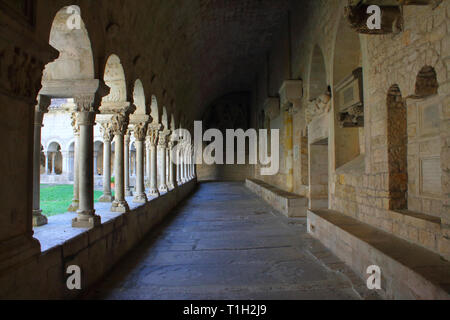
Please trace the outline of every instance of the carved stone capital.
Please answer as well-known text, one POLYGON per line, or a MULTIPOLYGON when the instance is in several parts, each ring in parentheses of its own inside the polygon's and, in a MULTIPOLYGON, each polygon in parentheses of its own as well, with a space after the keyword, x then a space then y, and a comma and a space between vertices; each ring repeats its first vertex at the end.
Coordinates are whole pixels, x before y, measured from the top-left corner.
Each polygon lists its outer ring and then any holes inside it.
POLYGON ((93 106, 95 97, 94 95, 79 95, 74 97, 74 103, 78 112, 93 112, 95 111, 93 106))
POLYGON ((158 146, 161 147, 167 147, 168 137, 170 135, 171 131, 169 130, 162 130, 164 131, 160 131, 159 134, 158 146))
POLYGON ((114 114, 111 120, 111 128, 114 135, 123 135, 123 136, 127 133, 128 127, 128 117, 122 114, 114 114))
POLYGON ((158 141, 159 135, 159 130, 161 126, 160 124, 149 124, 147 130, 147 142, 149 146, 155 147, 158 141))
POLYGON ((113 138, 112 125, 109 123, 102 123, 100 127, 100 130, 103 135, 103 141, 106 142, 111 142, 113 138))
POLYGON ((147 123, 137 123, 139 124, 134 124, 133 128, 135 139, 138 141, 144 141, 147 135, 147 123))

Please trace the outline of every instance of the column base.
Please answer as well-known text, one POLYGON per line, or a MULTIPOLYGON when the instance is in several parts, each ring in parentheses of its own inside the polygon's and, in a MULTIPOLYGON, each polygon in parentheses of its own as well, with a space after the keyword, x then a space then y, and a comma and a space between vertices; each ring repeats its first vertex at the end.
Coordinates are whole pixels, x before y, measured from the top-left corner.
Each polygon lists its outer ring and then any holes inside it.
POLYGON ((169 190, 171 190, 175 189, 175 186, 173 184, 169 184, 168 187, 169 190))
POLYGON ((148 195, 152 197, 156 197, 160 196, 159 190, 155 188, 151 188, 148 193, 148 195))
POLYGON ((48 222, 48 220, 46 216, 42 215, 42 210, 33 210, 33 226, 36 227, 42 226, 47 224, 48 222))
POLYGON ((99 202, 106 203, 110 203, 114 201, 114 197, 110 194, 110 195, 103 194, 105 195, 103 195, 99 198, 99 202))
POLYGON ((125 201, 120 201, 114 200, 112 204, 112 206, 110 210, 111 212, 120 213, 125 213, 129 211, 129 207, 127 202, 125 201))
POLYGON ((84 228, 88 229, 92 228, 101 224, 101 217, 97 215, 95 215, 95 210, 93 210, 89 212, 83 211, 78 211, 78 217, 74 218, 72 221, 72 227, 75 228, 84 228))
POLYGON ((69 211, 67 212, 77 212, 77 211, 79 208, 79 201, 77 200, 72 200, 72 203, 67 210, 69 211))
POLYGON ((133 203, 144 204, 148 202, 148 201, 147 197, 145 193, 140 193, 142 194, 138 194, 134 196, 133 203))
POLYGON ((167 185, 162 185, 159 187, 159 191, 162 192, 167 192, 168 190, 168 189, 167 185))

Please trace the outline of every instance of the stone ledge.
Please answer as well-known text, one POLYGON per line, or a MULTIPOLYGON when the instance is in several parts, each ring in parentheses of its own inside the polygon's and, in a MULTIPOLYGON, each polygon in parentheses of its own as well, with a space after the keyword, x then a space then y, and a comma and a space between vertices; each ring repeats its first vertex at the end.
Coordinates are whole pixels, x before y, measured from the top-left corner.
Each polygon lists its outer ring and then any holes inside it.
POLYGON ((445 261, 437 254, 361 222, 335 211, 327 210, 308 210, 308 217, 307 221, 308 231, 312 236, 318 239, 329 249, 354 270, 361 278, 366 279, 367 266, 377 265, 381 268, 382 278, 382 291, 386 298, 391 299, 450 299, 450 263, 445 261))
POLYGON ((264 182, 259 180, 253 179, 246 179, 246 187, 255 193, 275 209, 288 217, 306 217, 306 213, 308 205, 308 199, 292 193, 286 192, 264 182))

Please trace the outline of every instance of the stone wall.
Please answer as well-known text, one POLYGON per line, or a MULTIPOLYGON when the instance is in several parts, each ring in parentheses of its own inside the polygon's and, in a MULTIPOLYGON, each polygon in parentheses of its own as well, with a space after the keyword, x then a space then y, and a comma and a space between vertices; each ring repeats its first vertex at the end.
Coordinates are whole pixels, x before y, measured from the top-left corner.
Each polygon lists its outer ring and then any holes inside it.
MULTIPOLYGON (((306 152, 304 145, 304 136, 318 135, 314 131, 328 129, 329 179, 329 207, 420 245, 449 258, 449 184, 449 147, 450 41, 450 3, 444 0, 435 10, 430 6, 404 6, 404 31, 397 34, 379 35, 359 35, 360 53, 355 59, 363 68, 364 104, 364 128, 357 130, 350 140, 342 135, 336 117, 337 108, 335 87, 346 59, 339 59, 343 24, 348 23, 343 16, 345 1, 313 1, 302 10, 293 4, 291 15, 291 32, 290 45, 277 43, 271 50, 266 64, 261 67, 254 89, 255 110, 264 110, 264 99, 277 93, 275 88, 280 88, 283 80, 290 78, 304 80, 301 115, 294 117, 294 150, 306 152), (326 81, 332 88, 331 112, 326 115, 325 125, 304 127, 307 120, 306 109, 312 96, 309 80, 318 83, 312 63, 314 48, 321 48, 325 63, 326 81), (436 93, 428 98, 417 96, 416 89, 421 68, 432 67, 436 74, 438 88, 436 93), (399 87, 404 105, 403 115, 395 116, 388 107, 388 93, 393 84, 399 87), (408 145, 398 139, 404 129, 401 124, 395 124, 403 118, 407 118, 408 145), (343 147, 360 149, 350 157, 342 157, 343 147), (407 149, 407 169, 403 164, 405 146, 407 149), (279 59, 287 56, 286 50, 290 50, 290 58, 281 63, 279 59), (432 217, 440 218, 442 222, 436 225, 432 217), (305 18, 302 12, 309 12, 305 18), (405 184, 406 174, 409 182, 405 184)), ((308 196, 311 191, 305 181, 303 172, 308 166, 304 157, 294 157, 294 193, 308 196)), ((285 173, 270 177, 260 176, 256 166, 255 177, 282 189, 287 190, 285 173)), ((289 37, 281 36, 279 42, 289 42, 289 37)), ((280 153, 282 164, 285 154, 280 153)), ((350 58, 352 53, 343 51, 350 58)), ((309 174, 314 173, 310 166, 309 174)))

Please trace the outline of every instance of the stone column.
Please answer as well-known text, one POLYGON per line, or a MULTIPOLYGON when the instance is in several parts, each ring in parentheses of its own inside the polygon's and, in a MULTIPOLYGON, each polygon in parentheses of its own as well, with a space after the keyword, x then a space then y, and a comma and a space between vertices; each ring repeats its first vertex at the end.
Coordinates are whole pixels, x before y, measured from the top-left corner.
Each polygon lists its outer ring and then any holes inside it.
POLYGON ((94 152, 94 175, 98 175, 98 152, 94 152))
POLYGON ((176 173, 176 181, 178 185, 181 185, 183 183, 182 180, 181 167, 182 169, 182 159, 181 152, 178 148, 177 152, 176 157, 177 155, 176 173))
POLYGON ((50 174, 49 169, 49 157, 50 153, 48 152, 46 152, 45 155, 45 172, 48 176, 50 174))
POLYGON ((150 173, 149 196, 160 196, 159 191, 157 185, 157 150, 156 148, 158 140, 160 124, 152 124, 148 126, 147 133, 147 140, 149 144, 150 154, 150 173))
POLYGON ((144 141, 146 137, 147 125, 148 124, 142 123, 134 125, 134 129, 136 153, 136 188, 134 197, 133 202, 136 203, 145 203, 148 201, 145 193, 144 178, 144 141))
POLYGON ((174 165, 172 157, 172 151, 174 147, 175 143, 174 141, 170 140, 168 144, 168 159, 169 173, 168 186, 170 190, 174 189, 176 186, 175 174, 174 169, 174 165))
POLYGON ((111 189, 111 141, 113 137, 112 129, 111 128, 111 124, 105 123, 101 125, 101 130, 103 134, 103 194, 99 200, 99 202, 112 202, 113 200, 111 189))
POLYGON ((41 129, 43 126, 43 116, 48 110, 50 103, 50 99, 43 97, 38 97, 38 104, 35 109, 34 134, 33 166, 33 226, 40 226, 44 225, 48 223, 47 217, 43 216, 40 207, 40 169, 41 147, 41 129))
POLYGON ((131 131, 130 133, 129 129, 125 135, 124 150, 124 171, 125 177, 124 175, 125 191, 125 197, 129 197, 133 195, 130 188, 130 182, 129 184, 130 178, 130 143, 131 131))
POLYGON ((79 208, 77 211, 77 217, 72 220, 72 227, 79 228, 91 228, 100 224, 101 222, 100 216, 95 215, 94 204, 94 185, 93 162, 93 127, 95 123, 95 112, 93 108, 93 102, 94 98, 90 96, 83 96, 79 97, 75 97, 74 101, 77 106, 78 111, 77 121, 80 128, 79 147, 79 152, 77 156, 79 163, 79 208))
POLYGON ((80 141, 80 128, 78 122, 76 113, 72 113, 72 125, 74 133, 75 140, 74 145, 74 173, 73 196, 72 203, 68 209, 69 212, 76 212, 79 207, 79 177, 80 173, 79 168, 79 161, 78 159, 80 151, 79 149, 80 141))
POLYGON ((56 152, 52 152, 52 163, 51 174, 54 175, 56 174, 55 170, 56 168, 55 164, 56 156, 56 152))
POLYGON ((168 130, 164 130, 159 133, 158 146, 158 153, 160 157, 160 163, 159 172, 160 182, 159 191, 162 192, 167 192, 168 188, 166 182, 166 155, 167 141, 167 137, 170 133, 170 131, 168 130))
POLYGON ((125 186, 124 179, 125 175, 124 166, 124 137, 127 132, 128 126, 128 118, 122 114, 115 114, 112 119, 112 129, 114 134, 115 150, 114 170, 115 174, 115 198, 112 204, 111 211, 116 212, 124 213, 129 211, 129 206, 125 199, 125 186))
POLYGON ((146 184, 146 188, 150 188, 151 172, 151 156, 150 139, 148 135, 146 138, 145 149, 146 147, 146 177, 147 175, 146 184))

